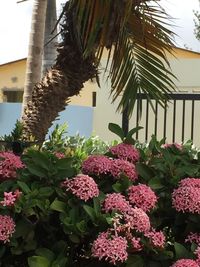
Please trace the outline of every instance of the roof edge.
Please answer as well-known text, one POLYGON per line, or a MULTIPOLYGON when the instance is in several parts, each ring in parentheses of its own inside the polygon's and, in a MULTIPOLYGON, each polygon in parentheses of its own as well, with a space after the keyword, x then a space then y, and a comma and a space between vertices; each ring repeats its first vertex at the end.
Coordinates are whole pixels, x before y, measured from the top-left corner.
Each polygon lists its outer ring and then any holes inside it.
POLYGON ((6 65, 16 63, 27 59, 27 57, 23 58, 17 60, 11 61, 1 64, 0 63, 0 67, 6 65))

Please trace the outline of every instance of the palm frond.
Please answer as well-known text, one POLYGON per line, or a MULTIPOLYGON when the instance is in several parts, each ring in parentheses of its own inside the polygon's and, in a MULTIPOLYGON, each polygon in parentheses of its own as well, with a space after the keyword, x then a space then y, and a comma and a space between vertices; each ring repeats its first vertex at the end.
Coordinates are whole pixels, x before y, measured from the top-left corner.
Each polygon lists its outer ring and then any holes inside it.
POLYGON ((105 48, 109 50, 108 52, 107 67, 110 66, 109 71, 109 76, 111 80, 113 102, 118 96, 122 95, 118 110, 123 109, 129 106, 129 115, 133 110, 134 104, 136 100, 138 91, 147 94, 149 98, 154 98, 163 106, 167 99, 167 94, 174 90, 175 86, 173 81, 175 77, 171 72, 169 68, 169 63, 165 52, 172 52, 173 40, 173 33, 168 28, 170 24, 169 18, 165 12, 159 5, 156 0, 152 1, 144 0, 128 0, 124 1, 120 0, 71 0, 69 5, 71 9, 69 14, 72 14, 73 28, 76 43, 85 58, 92 54, 96 55, 95 63, 98 68, 105 48))

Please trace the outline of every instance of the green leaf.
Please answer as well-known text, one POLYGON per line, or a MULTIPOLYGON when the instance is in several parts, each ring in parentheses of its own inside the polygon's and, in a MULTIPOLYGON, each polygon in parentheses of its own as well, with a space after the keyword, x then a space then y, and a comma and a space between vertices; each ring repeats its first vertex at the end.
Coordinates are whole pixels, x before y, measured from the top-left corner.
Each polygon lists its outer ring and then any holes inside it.
POLYGON ((67 169, 71 167, 72 162, 72 158, 61 158, 63 159, 58 159, 56 165, 58 169, 67 169))
POLYGON ((2 258, 6 250, 6 247, 5 246, 1 246, 0 249, 0 258, 2 258))
POLYGON ((42 178, 40 177, 46 177, 48 173, 47 171, 43 169, 39 166, 38 166, 33 163, 28 163, 27 166, 27 168, 32 175, 42 178))
POLYGON ((66 253, 66 252, 68 249, 68 245, 66 241, 60 240, 59 241, 54 244, 53 243, 52 249, 56 254, 56 255, 60 253, 66 253))
POLYGON ((78 244, 80 243, 80 239, 77 235, 73 234, 72 234, 68 236, 70 237, 69 238, 73 243, 78 244))
POLYGON ((136 169, 139 175, 145 179, 147 181, 151 179, 153 176, 154 178, 154 174, 150 167, 149 167, 146 165, 142 163, 137 163, 136 165, 136 169))
POLYGON ((26 235, 27 236, 28 233, 30 233, 32 225, 33 224, 29 223, 25 218, 24 220, 22 216, 22 219, 17 222, 16 226, 16 230, 14 234, 13 235, 14 238, 23 237, 24 239, 26 235))
POLYGON ((93 198, 93 200, 94 210, 97 217, 101 214, 101 205, 100 201, 98 197, 97 197, 93 198))
POLYGON ((56 199, 55 199, 50 206, 51 209, 57 211, 65 213, 66 211, 67 204, 63 202, 56 199))
POLYGON ((94 223, 95 220, 96 218, 95 210, 91 207, 87 205, 83 205, 83 207, 86 212, 94 223))
POLYGON ((127 176, 123 175, 122 176, 122 177, 119 182, 120 182, 121 186, 121 190, 124 191, 125 191, 133 184, 127 176))
POLYGON ((44 196, 48 197, 52 195, 54 193, 54 189, 50 187, 43 187, 39 189, 39 192, 40 196, 44 196))
POLYGON ((24 193, 29 194, 31 191, 27 184, 21 181, 17 181, 18 186, 21 188, 24 193))
POLYGON ((137 255, 133 255, 135 256, 130 256, 128 259, 126 263, 126 267, 144 267, 144 262, 141 256, 137 255))
POLYGON ((49 267, 51 266, 51 262, 46 258, 41 256, 33 256, 28 258, 28 263, 29 267, 49 267))
POLYGON ((86 231, 86 222, 83 220, 77 223, 76 224, 77 229, 82 233, 85 233, 86 231))
POLYGON ((35 163, 35 165, 39 166, 43 169, 47 171, 49 170, 50 161, 48 157, 49 153, 50 152, 43 152, 35 150, 29 150, 28 155, 29 156, 31 157, 31 161, 35 163))
POLYGON ((124 138, 124 132, 120 126, 116 124, 112 123, 109 123, 108 128, 109 130, 121 138, 122 142, 124 138))
POLYGON ((116 183, 112 185, 113 190, 118 193, 122 191, 122 187, 120 183, 117 181, 116 183))
POLYGON ((161 179, 159 177, 155 177, 151 179, 150 180, 148 183, 149 186, 153 189, 160 189, 164 187, 165 186, 161 183, 161 179))
POLYGON ((137 133, 140 129, 143 129, 143 127, 139 126, 137 127, 136 127, 130 130, 127 135, 125 140, 131 138, 132 138, 133 134, 137 133))
POLYGON ((175 242, 174 245, 176 257, 176 259, 186 258, 189 257, 189 252, 182 244, 175 242))
POLYGON ((54 260, 55 258, 55 254, 50 250, 46 248, 38 248, 37 250, 36 248, 36 253, 39 257, 40 256, 47 258, 50 262, 54 260))

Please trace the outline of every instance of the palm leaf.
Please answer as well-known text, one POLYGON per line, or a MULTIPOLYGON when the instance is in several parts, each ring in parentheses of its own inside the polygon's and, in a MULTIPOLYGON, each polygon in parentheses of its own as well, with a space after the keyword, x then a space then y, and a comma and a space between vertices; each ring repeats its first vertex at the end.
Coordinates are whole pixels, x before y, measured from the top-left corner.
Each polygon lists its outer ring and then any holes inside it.
POLYGON ((71 0, 69 7, 71 8, 70 12, 73 17, 73 31, 75 32, 76 42, 83 54, 85 58, 95 54, 95 63, 98 68, 105 48, 109 49, 106 69, 110 66, 108 70, 111 81, 113 101, 117 98, 122 95, 118 110, 122 110, 128 106, 129 108, 128 113, 132 113, 138 92, 146 93, 149 99, 153 98, 157 100, 159 104, 163 105, 168 98, 167 94, 174 90, 175 86, 173 81, 175 77, 171 72, 168 60, 166 56, 166 52, 172 52, 173 40, 173 33, 168 29, 170 19, 165 12, 159 5, 156 0, 152 1, 142 0, 128 0, 124 1, 118 0, 71 0))

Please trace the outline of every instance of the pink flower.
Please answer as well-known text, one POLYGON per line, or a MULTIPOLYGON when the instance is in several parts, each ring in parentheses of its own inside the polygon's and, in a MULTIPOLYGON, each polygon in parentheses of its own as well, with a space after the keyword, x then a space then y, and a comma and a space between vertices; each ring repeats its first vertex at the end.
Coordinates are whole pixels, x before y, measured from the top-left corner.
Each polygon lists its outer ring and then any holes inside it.
POLYGON ((140 156, 138 150, 135 148, 130 144, 129 144, 122 143, 115 146, 114 146, 109 149, 112 154, 120 159, 126 160, 131 162, 134 163, 138 161, 140 156))
POLYGON ((81 174, 71 179, 65 179, 67 180, 63 182, 62 186, 65 187, 66 187, 66 191, 70 191, 79 198, 85 201, 94 197, 96 197, 99 195, 99 191, 98 187, 93 178, 92 178, 87 175, 86 175, 81 174))
POLYGON ((93 243, 92 248, 92 256, 97 258, 100 260, 104 259, 106 261, 114 265, 125 262, 126 261, 128 257, 127 248, 127 241, 124 237, 120 237, 112 235, 111 235, 107 232, 103 232, 105 233, 101 233, 93 243))
POLYGON ((3 180, 16 178, 16 170, 24 167, 24 165, 21 160, 20 157, 11 152, 1 152, 0 155, 0 180, 3 180))
POLYGON ((134 251, 141 251, 143 249, 143 245, 141 243, 141 238, 137 237, 139 238, 135 237, 132 237, 130 241, 132 247, 134 251))
POLYGON ((184 178, 186 179, 182 179, 179 184, 184 187, 184 186, 193 187, 200 188, 200 178, 184 178))
POLYGON ((193 243, 197 243, 195 244, 200 245, 200 234, 198 233, 194 233, 190 232, 190 233, 185 240, 185 242, 193 243))
MULTIPOLYGON (((190 178, 188 178, 181 181, 183 182, 179 183, 181 184, 178 188, 173 191, 172 196, 172 206, 178 211, 187 212, 196 213, 200 214, 200 188, 194 186, 194 180, 195 179, 191 178, 191 184, 190 182, 190 178)), ((199 182, 195 181, 195 185, 199 182)))
POLYGON ((199 267, 199 266, 196 262, 196 261, 189 259, 182 259, 177 261, 170 267, 199 267))
POLYGON ((197 257, 196 262, 197 263, 200 265, 200 247, 198 246, 196 250, 195 249, 194 253, 196 256, 197 257))
POLYGON ((61 152, 55 152, 54 155, 59 159, 65 158, 65 154, 61 152))
POLYGON ((171 143, 173 144, 165 144, 161 146, 164 148, 170 148, 175 147, 179 150, 182 150, 183 148, 184 147, 180 144, 176 143, 171 143))
POLYGON ((91 155, 93 156, 89 156, 84 162, 83 160, 82 168, 82 172, 85 174, 95 175, 108 174, 110 171, 111 164, 111 160, 108 157, 100 155, 91 155))
POLYGON ((137 178, 138 180, 138 174, 137 174, 135 166, 131 163, 125 160, 117 159, 115 160, 113 160, 112 163, 110 172, 112 176, 116 178, 120 178, 121 174, 123 174, 127 176, 130 180, 135 181, 137 178))
POLYGON ((122 194, 118 193, 113 193, 111 194, 107 194, 103 204, 103 209, 107 212, 113 211, 117 211, 122 213, 127 212, 131 209, 131 205, 130 207, 128 200, 127 202, 125 198, 122 194))
POLYGON ((15 231, 15 224, 13 220, 10 216, 4 215, 0 215, 0 241, 3 241, 5 243, 10 241, 10 238, 15 231))
POLYGON ((143 209, 145 212, 149 211, 153 208, 154 208, 157 202, 157 197, 152 189, 146 185, 142 184, 140 184, 136 186, 132 186, 128 188, 128 198, 129 202, 133 205, 135 205, 139 208, 143 209))
POLYGON ((133 229, 137 231, 138 232, 146 233, 149 232, 150 228, 150 221, 148 216, 142 209, 135 207, 136 208, 132 208, 127 214, 124 214, 125 223, 129 226, 130 229, 133 229))
POLYGON ((4 200, 0 202, 1 205, 6 206, 13 206, 22 193, 22 191, 21 193, 18 189, 14 192, 4 192, 4 200))
POLYGON ((162 231, 156 232, 155 229, 152 229, 150 232, 146 233, 145 234, 146 237, 149 238, 150 242, 151 243, 153 247, 158 248, 164 248, 165 244, 165 241, 166 239, 163 232, 162 231))

